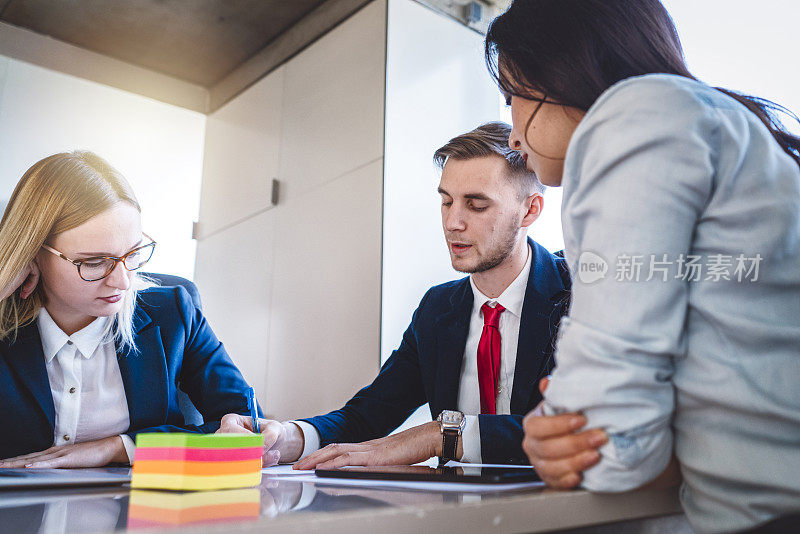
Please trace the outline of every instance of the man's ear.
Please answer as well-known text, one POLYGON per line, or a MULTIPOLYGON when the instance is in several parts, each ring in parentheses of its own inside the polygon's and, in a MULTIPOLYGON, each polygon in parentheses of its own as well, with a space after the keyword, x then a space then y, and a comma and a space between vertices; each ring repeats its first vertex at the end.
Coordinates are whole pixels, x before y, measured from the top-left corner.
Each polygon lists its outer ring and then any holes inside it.
POLYGON ((527 210, 520 224, 521 227, 529 227, 532 223, 538 219, 543 209, 543 197, 540 193, 536 192, 526 198, 524 202, 524 205, 527 210))

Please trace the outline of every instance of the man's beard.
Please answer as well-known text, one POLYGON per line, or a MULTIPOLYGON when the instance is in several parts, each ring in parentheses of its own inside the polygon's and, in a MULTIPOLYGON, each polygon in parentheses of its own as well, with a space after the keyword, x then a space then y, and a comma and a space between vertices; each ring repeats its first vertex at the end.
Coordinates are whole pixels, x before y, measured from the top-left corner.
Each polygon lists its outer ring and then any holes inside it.
POLYGON ((469 274, 484 272, 498 266, 510 256, 516 244, 518 226, 512 223, 504 240, 499 245, 489 252, 487 256, 480 259, 478 264, 473 267, 463 268, 459 268, 453 265, 455 270, 469 274))

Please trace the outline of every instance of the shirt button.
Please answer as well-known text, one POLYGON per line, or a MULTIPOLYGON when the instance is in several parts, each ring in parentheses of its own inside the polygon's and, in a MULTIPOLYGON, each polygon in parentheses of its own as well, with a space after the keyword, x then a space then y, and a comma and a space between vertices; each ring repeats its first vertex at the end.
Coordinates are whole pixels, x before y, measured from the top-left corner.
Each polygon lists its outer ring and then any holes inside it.
POLYGON ((70 440, 70 436, 65 434, 63 437, 63 438, 65 441, 69 441, 70 440))
POLYGON ((67 343, 68 345, 72 345, 74 343, 70 340, 68 340, 67 343))
POLYGON ((71 387, 69 390, 70 395, 71 394, 74 394, 76 390, 76 388, 75 387, 71 387))

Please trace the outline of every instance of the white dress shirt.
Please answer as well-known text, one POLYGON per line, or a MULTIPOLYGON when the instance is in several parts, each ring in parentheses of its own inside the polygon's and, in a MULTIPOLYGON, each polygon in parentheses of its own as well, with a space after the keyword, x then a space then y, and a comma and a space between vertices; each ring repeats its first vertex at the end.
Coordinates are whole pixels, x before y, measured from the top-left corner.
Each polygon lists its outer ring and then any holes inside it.
MULTIPOLYGON (((479 423, 477 416, 480 412, 480 393, 478 384, 477 351, 484 324, 481 308, 487 302, 494 308, 498 303, 506 309, 500 314, 499 325, 501 340, 501 361, 496 402, 496 414, 509 415, 518 344, 521 316, 532 259, 532 253, 528 245, 528 255, 523 269, 509 286, 495 299, 491 299, 480 292, 471 276, 470 283, 473 293, 473 305, 462 367, 457 405, 459 410, 466 415, 465 427, 462 433, 463 456, 460 460, 464 462, 481 463, 481 444, 479 423)), ((302 421, 293 421, 303 432, 305 444, 301 459, 319 449, 320 443, 319 433, 312 424, 302 421)))
POLYGON ((496 415, 509 415, 518 344, 521 316, 531 265, 531 251, 528 245, 528 255, 523 269, 510 285, 495 299, 491 299, 483 294, 475 285, 472 275, 469 280, 473 293, 473 306, 468 337, 466 342, 457 404, 460 411, 466 414, 466 424, 462 435, 463 453, 462 462, 482 463, 480 432, 477 414, 480 414, 480 392, 478 384, 477 352, 484 325, 484 320, 481 308, 485 302, 494 308, 498 303, 506 309, 499 316, 499 328, 501 340, 501 354, 496 403, 496 415))
MULTIPOLYGON (((103 340, 103 334, 109 318, 101 317, 79 331, 69 336, 62 331, 43 307, 37 319, 55 411, 54 444, 57 446, 92 441, 120 434, 129 428, 130 424, 126 393, 119 368, 114 340, 103 340)), ((133 460, 134 443, 128 435, 121 435, 129 460, 133 460)))

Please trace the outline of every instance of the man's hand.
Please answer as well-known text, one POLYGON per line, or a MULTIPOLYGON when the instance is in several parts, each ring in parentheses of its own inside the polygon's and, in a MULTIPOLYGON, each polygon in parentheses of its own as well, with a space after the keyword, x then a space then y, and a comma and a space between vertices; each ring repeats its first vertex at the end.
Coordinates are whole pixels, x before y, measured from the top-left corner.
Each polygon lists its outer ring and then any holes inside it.
MULTIPOLYGON (((282 423, 274 420, 259 419, 259 425, 264 441, 264 453, 262 459, 263 468, 275 465, 281 460, 286 463, 296 461, 302 453, 304 445, 304 438, 301 430, 296 424, 289 422, 282 423)), ((220 428, 216 433, 252 433, 252 419, 248 416, 236 414, 226 414, 221 420, 220 428)))
MULTIPOLYGON (((349 466, 392 465, 411 465, 441 454, 442 444, 442 437, 439 423, 434 421, 420 425, 399 433, 382 438, 355 444, 331 444, 315 452, 294 465, 294 469, 307 470, 316 468, 327 469, 349 466)), ((457 457, 463 456, 463 447, 459 437, 457 457)))
POLYGON ((113 462, 128 463, 128 457, 121 436, 117 435, 95 441, 52 447, 46 450, 3 460, 0 464, 0 468, 18 468, 22 467, 35 468, 68 468, 101 467, 113 462))
MULTIPOLYGON (((547 416, 543 415, 541 404, 523 419, 523 428, 525 435, 522 445, 531 463, 543 481, 549 486, 560 489, 568 489, 579 485, 582 479, 582 472, 600 461, 600 454, 597 450, 608 441, 608 437, 602 429, 595 429, 577 432, 588 423, 584 416, 576 413, 547 416)), ((549 381, 547 377, 539 383, 540 392, 544 393, 549 381)))

